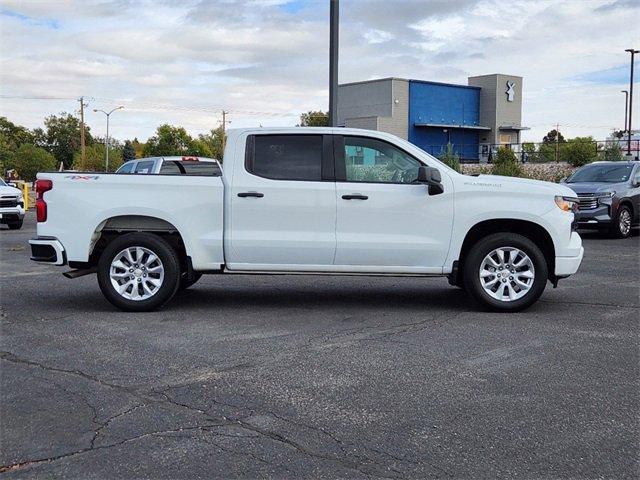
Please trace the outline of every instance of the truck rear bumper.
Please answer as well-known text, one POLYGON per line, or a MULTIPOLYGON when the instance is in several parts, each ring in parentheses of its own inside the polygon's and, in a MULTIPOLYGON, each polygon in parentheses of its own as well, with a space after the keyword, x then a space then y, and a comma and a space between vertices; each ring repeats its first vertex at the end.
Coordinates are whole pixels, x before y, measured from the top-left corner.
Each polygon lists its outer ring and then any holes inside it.
POLYGON ((37 237, 28 241, 31 247, 31 260, 42 263, 46 263, 56 265, 62 265, 66 264, 66 254, 63 246, 56 238, 50 237, 37 237))

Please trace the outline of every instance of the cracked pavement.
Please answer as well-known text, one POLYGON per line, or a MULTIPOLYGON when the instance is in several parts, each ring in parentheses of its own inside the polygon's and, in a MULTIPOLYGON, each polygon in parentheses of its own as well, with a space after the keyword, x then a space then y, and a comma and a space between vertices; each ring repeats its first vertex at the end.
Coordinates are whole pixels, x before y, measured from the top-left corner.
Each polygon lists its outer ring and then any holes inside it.
POLYGON ((289 276, 207 276, 159 312, 139 314, 117 312, 103 299, 93 275, 70 281, 60 275, 63 269, 30 263, 27 241, 36 232, 32 213, 21 231, 0 231, 0 477, 5 478, 390 478, 637 478, 640 474, 640 340, 640 237, 617 241, 596 233, 585 233, 585 258, 580 272, 554 289, 549 284, 540 302, 524 313, 500 315, 478 311, 462 291, 449 286, 445 279, 289 276))

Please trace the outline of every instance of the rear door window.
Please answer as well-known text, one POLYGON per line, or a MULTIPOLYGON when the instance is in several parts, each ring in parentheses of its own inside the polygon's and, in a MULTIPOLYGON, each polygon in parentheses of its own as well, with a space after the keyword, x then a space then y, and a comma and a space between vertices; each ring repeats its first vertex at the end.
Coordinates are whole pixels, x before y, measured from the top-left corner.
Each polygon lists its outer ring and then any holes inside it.
POLYGON ((251 145, 253 151, 247 155, 247 168, 249 172, 262 177, 279 180, 322 181, 323 135, 255 135, 251 145))
POLYGON ((138 162, 135 168, 135 173, 144 174, 149 174, 153 172, 153 167, 155 162, 152 160, 148 161, 142 161, 138 162))

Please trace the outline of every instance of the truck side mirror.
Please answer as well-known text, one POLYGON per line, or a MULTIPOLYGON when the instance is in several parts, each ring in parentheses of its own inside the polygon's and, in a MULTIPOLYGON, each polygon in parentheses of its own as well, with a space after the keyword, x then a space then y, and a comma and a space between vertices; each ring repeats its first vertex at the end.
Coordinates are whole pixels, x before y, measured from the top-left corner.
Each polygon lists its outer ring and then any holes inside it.
POLYGON ((441 182, 441 174, 438 169, 432 167, 424 166, 420 166, 418 170, 418 182, 428 185, 428 189, 429 195, 435 195, 440 194, 444 192, 443 186, 441 182))

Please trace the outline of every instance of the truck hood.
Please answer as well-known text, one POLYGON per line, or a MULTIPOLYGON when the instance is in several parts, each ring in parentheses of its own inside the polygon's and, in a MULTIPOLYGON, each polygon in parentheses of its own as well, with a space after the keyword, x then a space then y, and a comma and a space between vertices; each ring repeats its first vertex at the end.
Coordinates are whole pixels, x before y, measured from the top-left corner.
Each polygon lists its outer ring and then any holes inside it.
POLYGON ((5 186, 0 186, 0 195, 7 195, 16 196, 21 195, 21 191, 18 189, 13 187, 5 186))
POLYGON ((607 192, 619 190, 620 186, 625 184, 623 183, 613 183, 591 182, 578 182, 572 183, 563 184, 572 190, 577 194, 588 194, 600 192, 607 192))
POLYGON ((524 194, 529 193, 542 193, 547 192, 554 195, 571 196, 577 195, 573 190, 565 185, 544 181, 515 177, 511 177, 492 175, 480 175, 476 177, 468 177, 472 179, 477 179, 478 183, 485 183, 497 186, 516 189, 524 194))

